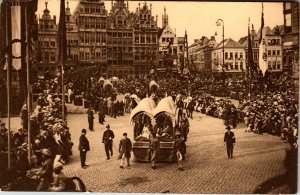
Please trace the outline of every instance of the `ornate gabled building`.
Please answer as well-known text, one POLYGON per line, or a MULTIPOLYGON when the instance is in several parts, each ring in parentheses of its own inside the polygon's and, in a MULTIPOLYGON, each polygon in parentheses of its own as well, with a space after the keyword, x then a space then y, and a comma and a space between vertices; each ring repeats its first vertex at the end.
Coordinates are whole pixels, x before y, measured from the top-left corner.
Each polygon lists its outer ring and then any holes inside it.
MULTIPOLYGON (((255 65, 258 65, 259 63, 259 39, 260 35, 257 34, 254 28, 253 23, 252 26, 250 33, 251 38, 252 54, 252 58, 255 65)), ((244 46, 245 50, 245 56, 246 62, 245 60, 246 66, 247 68, 248 66, 248 36, 243 36, 245 37, 240 38, 239 43, 244 46)), ((247 70, 246 68, 245 72, 247 70)))
POLYGON ((156 21, 152 15, 152 5, 148 6, 146 1, 141 9, 140 5, 139 6, 134 14, 134 63, 133 61, 135 71, 135 75, 141 77, 149 73, 151 67, 156 66, 157 55, 158 45, 158 34, 157 17, 156 21))
POLYGON ((107 20, 107 62, 108 66, 107 71, 108 77, 115 76, 122 78, 130 76, 134 76, 133 57, 133 14, 129 12, 128 5, 123 1, 116 1, 114 4, 112 1, 112 7, 107 20))
POLYGON ((80 0, 73 14, 73 20, 76 24, 78 29, 78 48, 79 52, 78 63, 79 66, 86 65, 92 66, 96 66, 99 70, 102 73, 106 72, 107 60, 107 50, 106 46, 107 42, 106 38, 107 32, 107 11, 105 8, 104 1, 100 0, 80 0))
POLYGON ((162 17, 162 27, 163 28, 159 29, 158 38, 159 45, 158 52, 158 69, 163 75, 165 72, 177 74, 179 69, 182 64, 184 59, 183 59, 185 43, 185 38, 183 37, 177 37, 175 30, 172 29, 169 25, 168 19, 168 15, 166 13, 166 8, 164 8, 164 14, 162 17))
POLYGON ((79 39, 78 28, 74 20, 73 19, 69 6, 69 2, 67 2, 67 5, 65 13, 66 13, 65 20, 66 18, 66 30, 67 48, 67 55, 66 66, 75 66, 78 64, 79 60, 79 52, 80 48, 78 44, 79 43, 79 39))
POLYGON ((47 6, 49 4, 46 2, 42 17, 40 19, 39 17, 38 32, 38 43, 37 54, 38 70, 41 71, 53 71, 56 69, 58 58, 58 44, 57 39, 58 31, 58 27, 56 23, 56 16, 51 17, 50 12, 47 6))

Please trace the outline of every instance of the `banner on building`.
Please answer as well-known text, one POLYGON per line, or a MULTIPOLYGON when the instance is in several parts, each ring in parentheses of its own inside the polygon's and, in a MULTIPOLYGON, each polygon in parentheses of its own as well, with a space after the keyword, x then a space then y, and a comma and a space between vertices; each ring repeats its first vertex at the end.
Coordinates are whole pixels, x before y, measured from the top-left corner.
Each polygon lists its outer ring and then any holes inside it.
MULTIPOLYGON (((21 6, 11 6, 11 20, 12 36, 12 40, 17 39, 21 40, 21 6)), ((21 69, 21 42, 14 42, 16 43, 12 44, 12 56, 17 57, 12 59, 12 65, 16 71, 21 69)))

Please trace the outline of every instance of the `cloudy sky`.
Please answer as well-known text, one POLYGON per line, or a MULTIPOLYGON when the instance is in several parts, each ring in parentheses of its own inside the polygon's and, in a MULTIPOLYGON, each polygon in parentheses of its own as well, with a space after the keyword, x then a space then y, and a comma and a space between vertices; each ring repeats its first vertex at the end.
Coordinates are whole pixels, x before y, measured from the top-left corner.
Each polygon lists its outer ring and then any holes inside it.
MULTIPOLYGON (((222 18, 225 24, 225 38, 230 37, 237 41, 238 41, 240 37, 247 35, 248 18, 250 17, 251 24, 254 24, 255 30, 258 30, 261 24, 261 17, 262 3, 256 2, 205 2, 173 1, 164 2, 162 1, 152 1, 147 3, 152 5, 153 16, 158 15, 158 25, 161 26, 161 19, 165 5, 169 17, 169 23, 172 29, 176 29, 177 36, 184 36, 185 28, 188 33, 189 44, 192 44, 193 40, 205 36, 209 37, 215 34, 216 30, 218 32, 217 41, 222 40, 222 28, 216 26, 217 19, 222 18)), ((269 26, 272 28, 277 25, 283 25, 283 3, 264 3, 265 22, 265 26, 269 26)), ((42 16, 43 11, 45 8, 45 1, 47 1, 49 10, 52 15, 56 15, 58 21, 60 0, 38 0, 38 10, 37 15, 42 16)), ((139 3, 143 5, 145 1, 129 1, 129 10, 134 12, 139 3)), ((69 0, 69 5, 72 13, 79 0, 69 0)), ((111 8, 111 1, 105 1, 105 7, 109 12, 111 8)))

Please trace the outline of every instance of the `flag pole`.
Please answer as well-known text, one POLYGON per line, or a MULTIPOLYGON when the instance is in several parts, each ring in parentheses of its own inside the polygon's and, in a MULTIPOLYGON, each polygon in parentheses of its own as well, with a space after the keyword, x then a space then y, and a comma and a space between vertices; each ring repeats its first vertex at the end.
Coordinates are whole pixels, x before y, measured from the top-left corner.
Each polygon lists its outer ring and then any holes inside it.
POLYGON ((248 51, 247 50, 248 54, 248 60, 249 76, 249 90, 248 88, 249 92, 249 101, 251 101, 251 86, 252 72, 251 67, 252 69, 252 64, 249 63, 251 63, 250 56, 251 55, 253 54, 251 53, 249 48, 251 45, 249 45, 250 44, 251 44, 251 41, 250 42, 249 39, 251 40, 250 38, 250 18, 249 16, 248 22, 248 51))
POLYGON ((62 118, 65 123, 65 96, 64 79, 64 75, 65 57, 65 51, 66 37, 65 20, 65 0, 61 0, 60 15, 60 32, 58 33, 61 33, 60 46, 60 55, 61 67, 62 89, 62 118))
POLYGON ((29 58, 29 42, 28 33, 29 35, 28 26, 28 10, 27 12, 28 6, 26 2, 25 11, 25 20, 26 38, 26 59, 27 77, 27 102, 28 120, 28 157, 29 165, 31 166, 31 129, 31 124, 30 120, 31 116, 31 108, 30 95, 31 91, 30 84, 30 75, 29 58))
MULTIPOLYGON (((8 170, 12 169, 11 168, 11 147, 10 126, 10 90, 11 80, 10 76, 11 68, 11 49, 8 49, 7 52, 6 58, 7 68, 7 106, 8 130, 8 170)), ((6 2, 6 40, 7 48, 10 48, 9 47, 9 42, 8 44, 9 38, 9 31, 8 26, 9 28, 8 21, 8 10, 7 5, 8 7, 8 2, 6 2)))

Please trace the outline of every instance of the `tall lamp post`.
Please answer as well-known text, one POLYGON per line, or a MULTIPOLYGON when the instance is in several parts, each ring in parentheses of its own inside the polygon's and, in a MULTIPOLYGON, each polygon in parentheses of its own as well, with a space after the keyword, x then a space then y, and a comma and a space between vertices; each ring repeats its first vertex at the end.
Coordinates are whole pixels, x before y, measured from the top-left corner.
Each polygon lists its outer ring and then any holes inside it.
MULTIPOLYGON (((222 60, 223 58, 222 62, 223 60, 222 65, 222 71, 224 79, 223 77, 224 83, 225 81, 225 69, 224 71, 225 62, 224 47, 224 21, 222 19, 218 19, 216 22, 217 27, 218 26, 221 26, 221 22, 222 24, 222 28, 223 26, 222 31, 222 38, 223 46, 222 50, 223 54, 223 57, 222 60)), ((217 31, 216 34, 217 36, 217 31)))

